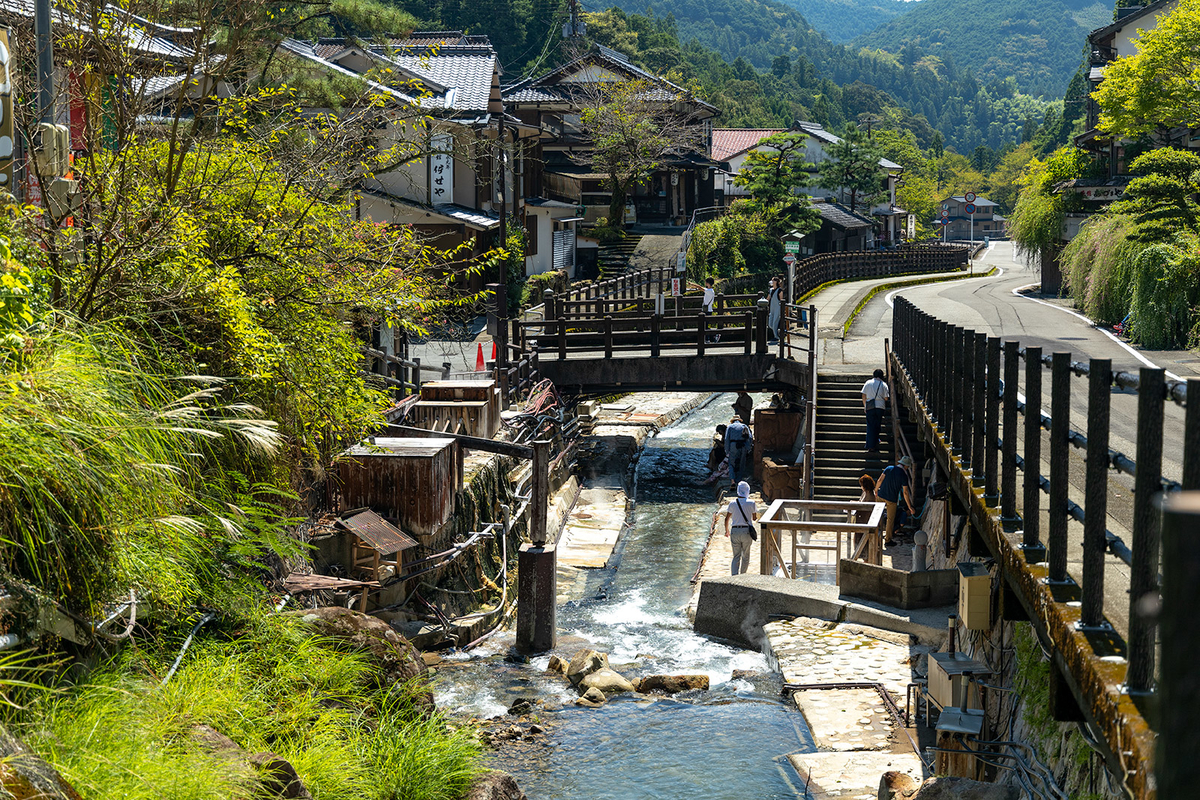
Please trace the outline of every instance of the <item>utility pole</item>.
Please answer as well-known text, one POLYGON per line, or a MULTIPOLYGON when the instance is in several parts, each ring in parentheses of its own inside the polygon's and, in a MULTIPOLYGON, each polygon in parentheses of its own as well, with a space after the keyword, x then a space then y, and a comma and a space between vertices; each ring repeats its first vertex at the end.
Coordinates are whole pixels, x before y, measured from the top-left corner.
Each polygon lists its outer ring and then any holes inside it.
POLYGON ((35 34, 37 42, 37 61, 39 118, 42 123, 54 124, 56 116, 54 90, 54 62, 53 53, 51 0, 35 0, 35 34))

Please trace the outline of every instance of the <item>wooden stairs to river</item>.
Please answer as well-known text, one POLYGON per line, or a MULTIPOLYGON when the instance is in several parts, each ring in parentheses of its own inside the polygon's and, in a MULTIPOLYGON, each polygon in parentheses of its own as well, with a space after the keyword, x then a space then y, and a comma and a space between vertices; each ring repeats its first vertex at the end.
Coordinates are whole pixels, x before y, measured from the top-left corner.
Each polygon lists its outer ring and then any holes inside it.
POLYGON ((597 257, 599 276, 601 280, 611 278, 625 273, 628 269, 630 261, 642 239, 642 235, 634 234, 629 234, 624 238, 615 242, 600 245, 597 257))

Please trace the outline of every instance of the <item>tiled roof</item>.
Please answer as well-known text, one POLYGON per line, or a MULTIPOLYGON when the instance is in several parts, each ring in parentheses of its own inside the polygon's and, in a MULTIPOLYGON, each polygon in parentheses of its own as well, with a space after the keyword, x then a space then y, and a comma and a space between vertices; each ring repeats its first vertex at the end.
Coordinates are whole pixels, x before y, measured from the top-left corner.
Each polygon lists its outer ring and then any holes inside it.
POLYGON ((526 86, 522 88, 502 87, 502 93, 505 101, 511 103, 524 103, 555 102, 562 99, 559 94, 540 87, 526 86))
MULTIPOLYGON (((800 120, 796 120, 793 124, 793 128, 825 143, 839 143, 843 141, 840 137, 826 130, 818 123, 800 120)), ((902 171, 904 166, 882 157, 879 161, 879 165, 886 170, 902 171)))
POLYGON ((838 203, 815 202, 811 205, 821 216, 823 220, 838 228, 845 230, 873 227, 873 221, 847 209, 838 203))
MULTIPOLYGON (((972 203, 978 207, 995 207, 997 204, 983 197, 977 197, 972 203)), ((953 196, 949 199, 962 203, 968 202, 964 196, 953 196)))
MULTIPOLYGON (((372 86, 404 102, 415 102, 429 111, 441 110, 457 113, 486 113, 491 95, 493 75, 497 67, 496 55, 489 44, 466 43, 438 47, 422 44, 397 47, 372 46, 367 50, 359 49, 377 61, 380 67, 394 67, 410 79, 421 82, 431 94, 417 99, 404 90, 385 87, 377 82, 369 81, 372 86)), ((308 60, 345 75, 362 78, 362 74, 336 63, 333 59, 349 47, 343 39, 322 39, 316 44, 290 39, 284 42, 284 48, 308 60)))
POLYGON ((764 139, 770 136, 785 132, 781 129, 720 129, 714 128, 712 132, 712 158, 717 161, 724 161, 733 156, 748 150, 759 144, 764 139))
MULTIPOLYGON (((173 27, 159 24, 132 14, 116 5, 106 4, 103 9, 101 20, 106 30, 120 35, 129 49, 137 55, 163 61, 182 61, 192 58, 196 52, 191 43, 199 33, 198 29, 173 27)), ((34 16, 35 0, 0 0, 0 18, 18 18, 32 20, 34 16)), ((62 11, 58 5, 53 4, 51 20, 55 26, 61 25, 83 33, 91 33, 92 26, 83 16, 62 11)))

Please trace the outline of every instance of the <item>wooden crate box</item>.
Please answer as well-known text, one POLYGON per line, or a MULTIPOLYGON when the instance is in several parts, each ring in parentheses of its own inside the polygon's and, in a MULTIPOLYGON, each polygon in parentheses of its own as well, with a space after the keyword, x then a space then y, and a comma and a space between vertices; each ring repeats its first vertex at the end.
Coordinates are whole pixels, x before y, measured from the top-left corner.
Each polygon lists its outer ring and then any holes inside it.
POLYGON ((433 536, 453 515, 455 493, 461 486, 460 453, 455 440, 447 438, 394 438, 376 437, 373 442, 364 442, 345 451, 337 464, 342 511, 367 507, 407 532, 423 537, 433 536))

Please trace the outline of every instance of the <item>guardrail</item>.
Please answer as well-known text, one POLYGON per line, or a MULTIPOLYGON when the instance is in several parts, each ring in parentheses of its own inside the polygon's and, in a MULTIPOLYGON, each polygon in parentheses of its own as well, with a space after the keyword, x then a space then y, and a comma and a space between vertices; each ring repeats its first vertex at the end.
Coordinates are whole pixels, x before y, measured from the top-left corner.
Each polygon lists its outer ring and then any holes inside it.
MULTIPOLYGON (((999 564, 1037 623, 1044 625, 1081 695, 1080 704, 1106 735, 1110 752, 1131 777, 1129 788, 1143 798, 1154 795, 1149 774, 1153 744, 1140 700, 1155 693, 1155 629, 1159 594, 1160 498, 1167 491, 1200 489, 1200 402, 1187 404, 1181 445, 1182 481, 1162 477, 1164 404, 1200 397, 1200 379, 1167 382, 1163 369, 1145 367, 1138 374, 1114 372, 1109 358, 1074 363, 1065 351, 1043 356, 1041 349, 951 325, 924 312, 901 296, 894 307, 894 366, 903 390, 918 404, 924 423, 944 449, 948 467, 975 508, 971 519, 994 529, 999 564), (1130 566, 1128 635, 1122 640, 1104 614, 1105 553, 1130 566), (1134 476, 1133 541, 1127 544, 1106 529, 1109 470, 1134 476), (1112 391, 1133 390, 1138 394, 1136 460, 1109 448, 1112 391), (1087 435, 1070 429, 1071 375, 1087 378, 1087 435), (1069 499, 1070 464, 1067 452, 1073 446, 1086 452, 1083 506, 1069 499), (1082 565, 1078 583, 1068 572, 1067 518, 1083 523, 1082 565), (1042 430, 1049 430, 1049 477, 1041 475, 1042 430), (1043 413, 1043 368, 1050 367, 1050 414, 1043 413), (1048 529, 1042 541, 1040 494, 1049 494, 1048 529), (1021 358, 1025 360, 1025 398, 1018 397, 1021 358), (1017 455, 1017 441, 1024 436, 1023 455, 1017 455), (1019 491, 1017 470, 1024 474, 1019 491)), ((1187 608, 1162 606, 1157 619, 1191 616, 1193 602, 1187 608)), ((1163 638, 1163 649, 1178 646, 1163 638)))

